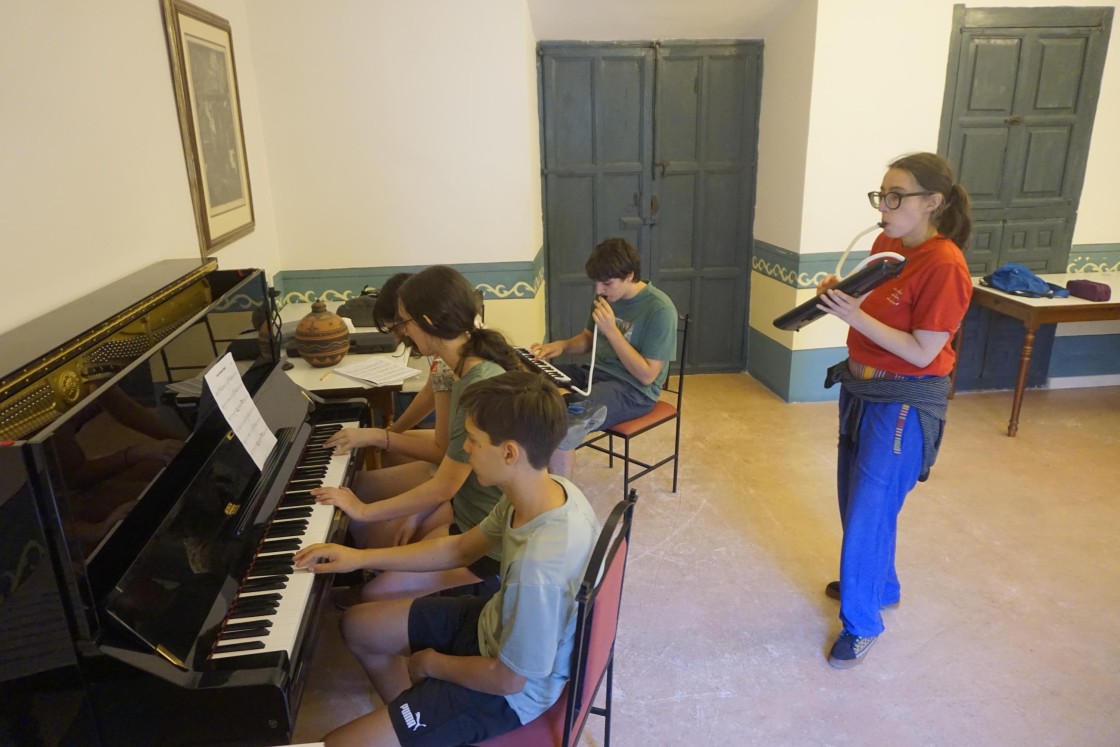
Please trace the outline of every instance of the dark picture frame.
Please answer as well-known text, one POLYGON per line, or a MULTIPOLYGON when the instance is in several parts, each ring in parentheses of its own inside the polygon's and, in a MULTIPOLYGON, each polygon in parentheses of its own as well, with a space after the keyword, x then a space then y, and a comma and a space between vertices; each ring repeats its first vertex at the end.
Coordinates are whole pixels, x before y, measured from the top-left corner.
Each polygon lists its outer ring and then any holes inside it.
POLYGON ((255 225, 231 30, 229 21, 183 0, 161 0, 168 41, 169 54, 181 133, 200 247, 204 257, 254 230, 255 225))

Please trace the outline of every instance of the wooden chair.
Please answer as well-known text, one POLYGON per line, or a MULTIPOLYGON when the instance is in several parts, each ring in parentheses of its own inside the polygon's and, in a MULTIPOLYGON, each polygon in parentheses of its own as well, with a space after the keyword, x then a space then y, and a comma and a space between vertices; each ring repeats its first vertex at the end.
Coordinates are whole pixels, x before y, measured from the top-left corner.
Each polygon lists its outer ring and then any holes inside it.
POLYGON ((597 435, 583 442, 578 448, 589 448, 609 455, 608 466, 612 468, 615 457, 624 463, 623 495, 627 495, 632 482, 669 462, 673 464, 672 493, 677 491, 680 441, 681 415, 687 354, 687 341, 690 318, 688 314, 678 317, 679 350, 676 361, 677 369, 675 375, 671 370, 662 391, 670 395, 669 399, 660 399, 651 411, 647 414, 605 429, 597 435), (631 456, 631 440, 666 423, 674 423, 675 429, 672 453, 653 463, 647 463, 631 456), (623 452, 617 452, 614 441, 615 437, 623 440, 623 452), (631 475, 631 465, 642 469, 631 475), (608 440, 607 447, 599 444, 604 438, 608 440))
POLYGON ((605 718, 603 747, 609 747, 612 692, 614 646, 634 508, 637 498, 636 491, 631 491, 626 499, 617 504, 604 524, 577 596, 577 621, 569 681, 558 701, 537 719, 511 732, 482 742, 478 747, 570 747, 578 742, 589 714, 601 715, 605 718), (605 680, 605 705, 601 708, 593 705, 596 694, 605 680))

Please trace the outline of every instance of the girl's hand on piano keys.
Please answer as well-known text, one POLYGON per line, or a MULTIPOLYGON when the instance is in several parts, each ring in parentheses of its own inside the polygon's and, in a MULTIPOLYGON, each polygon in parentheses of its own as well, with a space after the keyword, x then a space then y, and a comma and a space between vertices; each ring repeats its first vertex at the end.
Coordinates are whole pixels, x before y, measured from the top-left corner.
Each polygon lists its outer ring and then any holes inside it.
POLYGON ((356 448, 371 447, 384 448, 387 442, 384 429, 378 428, 345 428, 336 432, 324 442, 324 448, 334 448, 336 454, 341 454, 356 448))
POLYGON ((362 552, 356 549, 334 544, 327 544, 318 543, 309 546, 297 552, 293 557, 294 562, 297 568, 305 568, 314 573, 345 573, 362 568, 361 562, 362 552))
POLYGON ((341 510, 351 519, 362 520, 361 514, 365 505, 350 488, 327 487, 313 488, 310 493, 317 503, 335 506, 341 510))

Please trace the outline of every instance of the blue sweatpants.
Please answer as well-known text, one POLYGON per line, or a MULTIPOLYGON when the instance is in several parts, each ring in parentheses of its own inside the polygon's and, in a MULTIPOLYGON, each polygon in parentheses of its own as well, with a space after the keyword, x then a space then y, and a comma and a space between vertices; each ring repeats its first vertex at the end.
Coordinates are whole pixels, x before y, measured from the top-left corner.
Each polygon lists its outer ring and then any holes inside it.
MULTIPOLYGON (((897 520, 907 494, 916 484, 922 464, 923 442, 918 412, 912 409, 907 413, 902 430, 900 454, 894 453, 901 403, 865 403, 857 441, 853 445, 842 437, 838 449, 837 485, 843 534, 840 568, 841 601, 840 618, 846 631, 861 637, 878 636, 884 629, 880 609, 900 600, 900 586, 895 567, 897 520)), ((842 413, 849 393, 842 390, 840 408, 842 413)))

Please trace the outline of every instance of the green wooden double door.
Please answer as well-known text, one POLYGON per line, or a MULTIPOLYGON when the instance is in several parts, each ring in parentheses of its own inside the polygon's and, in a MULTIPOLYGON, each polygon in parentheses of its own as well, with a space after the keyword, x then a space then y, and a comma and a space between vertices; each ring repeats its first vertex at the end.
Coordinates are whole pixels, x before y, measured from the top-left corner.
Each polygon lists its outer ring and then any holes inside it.
MULTIPOLYGON (((939 148, 949 159, 972 198, 974 234, 966 257, 973 275, 983 275, 1008 262, 1019 262, 1039 273, 1064 273, 1068 263, 1111 26, 1112 8, 1032 8, 968 9, 956 6, 939 148)), ((958 377, 958 389, 1006 389, 1014 386, 1024 331, 1020 322, 980 309, 973 309, 966 319, 958 377)), ((1055 330, 1052 325, 1037 334, 1028 384, 1035 387, 1046 382, 1055 330)))
POLYGON ((583 266, 592 247, 608 237, 624 237, 640 251, 643 277, 671 296, 679 312, 691 314, 689 371, 741 371, 745 368, 749 259, 752 238, 762 46, 760 42, 692 43, 650 43, 603 44, 541 43, 540 48, 540 100, 549 340, 571 337, 586 324, 594 292, 583 266))

